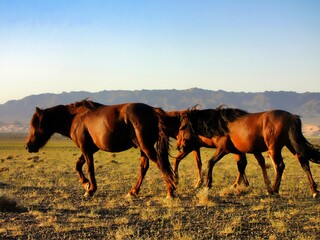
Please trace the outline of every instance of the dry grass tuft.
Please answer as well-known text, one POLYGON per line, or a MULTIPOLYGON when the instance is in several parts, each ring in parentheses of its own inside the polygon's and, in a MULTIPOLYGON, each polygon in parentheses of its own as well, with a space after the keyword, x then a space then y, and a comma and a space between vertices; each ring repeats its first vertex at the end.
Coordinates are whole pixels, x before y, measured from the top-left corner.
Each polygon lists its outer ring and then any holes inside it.
POLYGON ((192 240, 196 239, 194 236, 186 234, 176 233, 175 233, 172 239, 173 240, 179 239, 180 240, 192 240))
POLYGON ((209 197, 209 190, 208 188, 204 188, 202 189, 198 192, 196 196, 197 196, 198 200, 197 205, 200 206, 215 206, 215 203, 210 200, 209 197))
POLYGON ((238 217, 234 217, 231 223, 226 224, 225 228, 221 231, 221 234, 227 237, 228 236, 229 236, 236 233, 237 232, 241 231, 242 225, 242 217, 240 216, 236 216, 238 217))
POLYGON ((115 238, 116 240, 129 239, 133 239, 134 234, 135 232, 133 228, 129 226, 121 226, 120 229, 119 227, 115 233, 115 238))
POLYGON ((224 188, 220 191, 219 195, 222 197, 239 196, 243 196, 248 194, 252 189, 251 187, 247 187, 242 185, 240 185, 236 187, 230 187, 224 188))

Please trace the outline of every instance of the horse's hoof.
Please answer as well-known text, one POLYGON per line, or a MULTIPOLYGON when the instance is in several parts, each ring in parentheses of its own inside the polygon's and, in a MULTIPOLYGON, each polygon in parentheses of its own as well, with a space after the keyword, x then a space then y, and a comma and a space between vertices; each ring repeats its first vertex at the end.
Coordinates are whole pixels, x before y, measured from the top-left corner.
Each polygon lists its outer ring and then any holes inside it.
POLYGON ((89 191, 90 186, 90 182, 86 182, 88 183, 84 183, 83 186, 86 191, 89 191))
POLYGON ((317 199, 320 198, 319 192, 314 193, 312 194, 313 198, 317 199))
POLYGON ((127 198, 138 197, 138 194, 130 191, 125 197, 127 198))
POLYGON ((280 198, 280 194, 277 192, 276 192, 270 191, 272 192, 268 192, 269 196, 275 198, 280 198))
POLYGON ((271 188, 273 187, 267 186, 266 185, 266 190, 269 196, 270 195, 274 195, 275 193, 273 189, 271 188))
POLYGON ((167 200, 173 200, 175 197, 176 196, 172 193, 168 193, 166 197, 167 200))
POLYGON ((195 185, 195 189, 196 189, 200 188, 203 182, 204 181, 198 180, 200 181, 197 181, 195 185))
POLYGON ((238 183, 234 183, 234 184, 230 186, 230 189, 235 189, 239 187, 239 184, 238 183))
POLYGON ((133 197, 133 196, 130 192, 126 194, 125 197, 127 199, 129 199, 133 197))
POLYGON ((84 195, 84 197, 88 199, 92 198, 94 194, 92 192, 86 191, 84 195))

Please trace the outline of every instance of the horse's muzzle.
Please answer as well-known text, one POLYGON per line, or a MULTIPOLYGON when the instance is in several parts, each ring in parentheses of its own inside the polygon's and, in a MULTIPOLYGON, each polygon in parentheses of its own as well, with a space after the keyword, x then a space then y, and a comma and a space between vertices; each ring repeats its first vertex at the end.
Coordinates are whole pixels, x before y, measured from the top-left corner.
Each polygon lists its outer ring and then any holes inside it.
POLYGON ((27 144, 25 148, 26 148, 26 151, 27 149, 29 153, 36 153, 40 150, 31 146, 33 145, 27 144))

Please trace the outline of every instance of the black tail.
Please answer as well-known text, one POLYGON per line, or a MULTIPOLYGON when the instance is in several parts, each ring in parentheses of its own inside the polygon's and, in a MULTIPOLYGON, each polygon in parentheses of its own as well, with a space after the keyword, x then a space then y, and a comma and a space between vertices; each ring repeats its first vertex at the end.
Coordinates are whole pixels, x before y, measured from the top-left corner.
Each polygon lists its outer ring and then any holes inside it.
POLYGON ((174 172, 170 164, 169 159, 169 136, 166 135, 165 131, 165 127, 163 121, 164 111, 159 108, 155 108, 155 114, 158 121, 158 140, 156 144, 157 154, 157 158, 158 164, 161 170, 164 175, 166 181, 170 186, 171 190, 175 190, 176 188, 176 177, 174 172))
POLYGON ((307 141, 307 139, 303 136, 302 131, 301 124, 302 126, 299 116, 295 115, 292 115, 291 125, 289 129, 289 139, 291 144, 297 153, 299 155, 315 163, 320 164, 320 152, 318 147, 314 145, 307 141))

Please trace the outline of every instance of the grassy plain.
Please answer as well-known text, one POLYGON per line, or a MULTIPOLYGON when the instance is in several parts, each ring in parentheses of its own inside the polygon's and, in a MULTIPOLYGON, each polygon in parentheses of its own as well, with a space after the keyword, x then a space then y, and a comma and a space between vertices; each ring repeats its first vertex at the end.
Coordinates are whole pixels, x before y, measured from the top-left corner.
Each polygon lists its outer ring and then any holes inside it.
MULTIPOLYGON (((135 183, 139 168, 139 150, 133 149, 120 153, 99 152, 95 154, 95 165, 98 190, 95 196, 89 200, 83 198, 84 190, 80 184, 75 169, 75 164, 80 152, 70 140, 55 136, 38 154, 29 154, 24 147, 24 136, 7 136, 0 137, 0 239, 186 239, 320 239, 320 199, 312 199, 310 189, 305 175, 299 164, 287 150, 283 151, 286 166, 280 190, 280 197, 269 197, 265 191, 261 171, 255 159, 249 154, 246 173, 251 186, 234 189, 230 188, 237 174, 236 165, 232 155, 228 155, 215 166, 213 188, 209 191, 193 188, 196 177, 196 169, 192 154, 180 163, 180 183, 176 192, 177 198, 173 200, 166 200, 166 189, 159 170, 152 163, 141 189, 140 196, 136 198, 125 198, 127 193, 135 183)), ((208 158, 212 155, 213 150, 202 148, 203 169, 205 173, 208 158)), ((312 172, 316 182, 320 184, 320 165, 311 163, 312 172)), ((271 161, 266 157, 269 176, 273 179, 274 173, 271 161)), ((320 139, 310 139, 316 144, 320 139)), ((171 155, 175 155, 176 151, 172 148, 171 155)))

